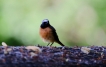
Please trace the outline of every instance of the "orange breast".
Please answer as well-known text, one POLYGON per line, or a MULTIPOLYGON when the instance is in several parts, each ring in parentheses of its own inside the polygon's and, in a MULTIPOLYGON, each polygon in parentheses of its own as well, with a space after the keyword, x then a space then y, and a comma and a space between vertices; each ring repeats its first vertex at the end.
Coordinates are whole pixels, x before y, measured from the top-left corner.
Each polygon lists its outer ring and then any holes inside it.
POLYGON ((47 42, 54 42, 54 37, 52 31, 52 30, 48 27, 44 29, 40 28, 40 32, 39 32, 42 39, 47 42))

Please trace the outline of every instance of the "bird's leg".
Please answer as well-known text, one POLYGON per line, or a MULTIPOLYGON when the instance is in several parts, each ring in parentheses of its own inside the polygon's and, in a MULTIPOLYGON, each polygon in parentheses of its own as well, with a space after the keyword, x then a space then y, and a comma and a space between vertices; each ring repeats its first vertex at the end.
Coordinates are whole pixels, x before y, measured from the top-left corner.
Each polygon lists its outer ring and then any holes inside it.
POLYGON ((50 43, 47 44, 47 45, 48 46, 50 43))
POLYGON ((49 45, 52 46, 52 44, 55 42, 53 42, 49 45))

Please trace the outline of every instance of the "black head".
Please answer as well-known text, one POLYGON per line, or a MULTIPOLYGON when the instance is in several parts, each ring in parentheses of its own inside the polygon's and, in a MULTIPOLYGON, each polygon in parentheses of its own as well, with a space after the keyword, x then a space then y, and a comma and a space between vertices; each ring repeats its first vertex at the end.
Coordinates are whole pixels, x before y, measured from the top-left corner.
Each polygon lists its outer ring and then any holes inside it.
POLYGON ((39 27, 44 28, 45 28, 49 26, 50 26, 49 21, 48 19, 44 19, 42 22, 41 26, 39 27))

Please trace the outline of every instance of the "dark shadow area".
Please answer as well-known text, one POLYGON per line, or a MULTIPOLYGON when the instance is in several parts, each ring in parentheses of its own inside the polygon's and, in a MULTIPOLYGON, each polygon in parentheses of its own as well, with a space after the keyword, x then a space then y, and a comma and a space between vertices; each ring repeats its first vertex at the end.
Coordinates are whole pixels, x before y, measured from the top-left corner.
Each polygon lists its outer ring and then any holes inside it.
MULTIPOLYGON (((22 46, 23 44, 23 43, 14 38, 10 38, 6 40, 5 43, 10 46, 22 46)), ((1 44, 3 42, 1 41, 0 41, 1 44)))

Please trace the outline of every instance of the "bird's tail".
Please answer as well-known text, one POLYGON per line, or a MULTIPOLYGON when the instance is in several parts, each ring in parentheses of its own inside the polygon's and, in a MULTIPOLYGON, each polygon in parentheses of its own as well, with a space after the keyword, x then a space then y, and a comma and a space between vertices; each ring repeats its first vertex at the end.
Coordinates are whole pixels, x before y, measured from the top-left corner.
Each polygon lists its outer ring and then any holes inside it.
POLYGON ((66 46, 60 42, 60 41, 56 42, 62 46, 66 46))

